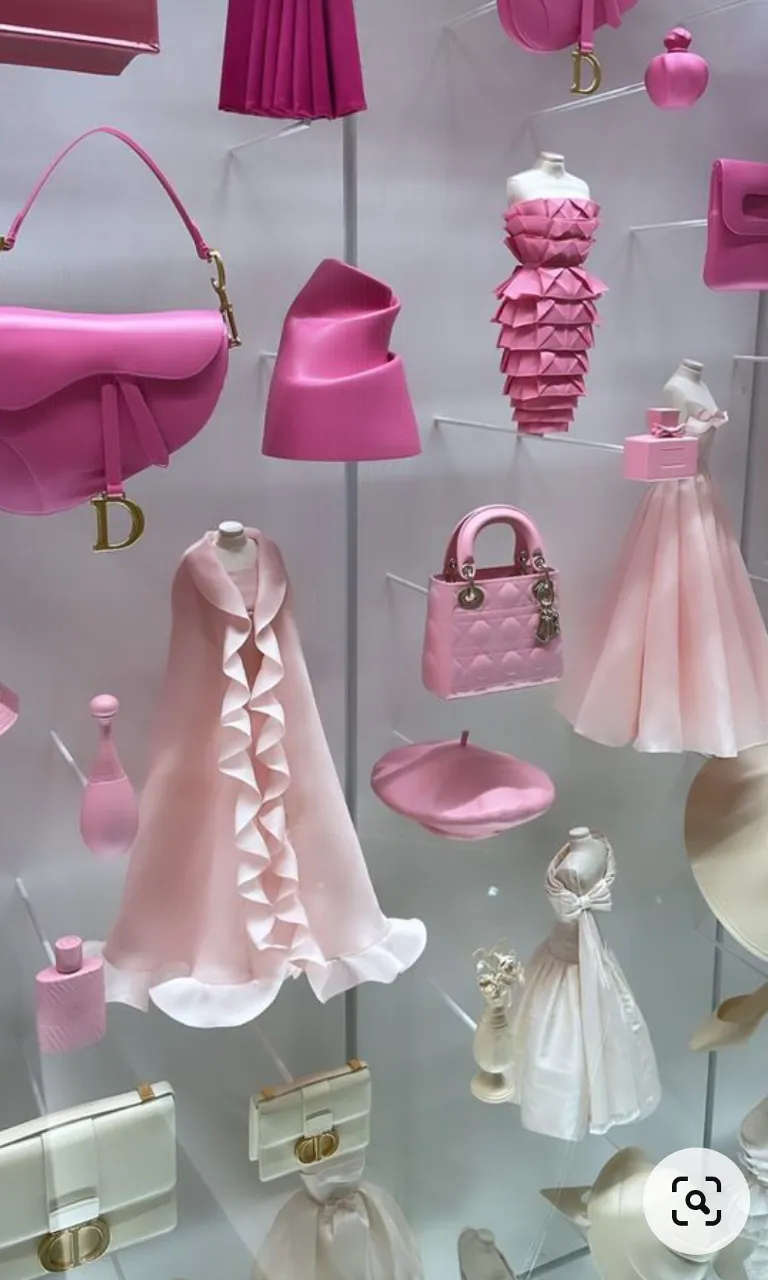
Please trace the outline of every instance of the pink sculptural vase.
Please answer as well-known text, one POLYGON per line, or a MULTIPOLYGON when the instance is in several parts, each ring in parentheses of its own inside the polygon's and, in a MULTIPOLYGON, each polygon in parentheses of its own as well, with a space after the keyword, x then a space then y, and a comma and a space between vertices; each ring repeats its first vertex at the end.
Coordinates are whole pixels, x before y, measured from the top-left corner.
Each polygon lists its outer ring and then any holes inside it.
POLYGON ((138 827, 138 806, 135 791, 122 766, 112 735, 112 722, 119 708, 118 699, 110 695, 100 695, 90 702, 90 711, 99 724, 100 740, 98 750, 87 781, 81 805, 80 828, 84 843, 98 858, 109 859, 119 857, 128 851, 136 835, 138 827))
POLYGON ((673 110, 685 109, 694 105, 705 92, 709 78, 709 66, 704 58, 690 51, 691 35, 685 28, 679 27, 668 32, 664 41, 667 52, 656 57, 650 63, 645 74, 645 83, 648 94, 654 104, 662 109, 673 110))

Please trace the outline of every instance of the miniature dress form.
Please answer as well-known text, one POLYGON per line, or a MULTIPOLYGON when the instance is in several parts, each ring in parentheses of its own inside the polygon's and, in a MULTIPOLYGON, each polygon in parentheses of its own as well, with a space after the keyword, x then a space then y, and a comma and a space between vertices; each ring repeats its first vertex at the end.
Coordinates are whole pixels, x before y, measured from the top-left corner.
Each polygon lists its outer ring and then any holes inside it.
POLYGON ((603 941, 593 912, 611 910, 611 888, 615 875, 615 858, 605 837, 577 827, 549 866, 544 886, 558 921, 525 968, 525 983, 514 1015, 513 1030, 515 1038, 514 1101, 519 1104, 524 1128, 568 1141, 581 1139, 586 1133, 603 1134, 613 1126, 638 1120, 652 1113, 661 1097, 654 1051, 644 1021, 617 960, 603 941))
POLYGON ((227 538, 227 525, 221 533, 208 533, 185 553, 173 582, 170 650, 140 809, 140 830, 132 850, 118 916, 104 948, 108 998, 146 1009, 149 1000, 176 1021, 196 1027, 235 1026, 255 1018, 275 999, 284 980, 304 973, 321 1002, 365 981, 391 982, 418 958, 427 940, 423 923, 385 918, 376 899, 320 720, 293 615, 286 571, 278 547, 257 530, 243 531, 257 549, 256 557, 241 554, 227 538))
POLYGON ((728 758, 768 740, 768 635, 723 501, 708 468, 713 439, 728 417, 719 412, 695 361, 683 361, 664 389, 669 403, 680 411, 688 433, 699 437, 698 475, 685 479, 660 481, 649 486, 624 541, 616 571, 581 652, 567 671, 557 705, 578 733, 610 747, 630 744, 645 752, 692 752, 728 758))
POLYGON ((500 369, 505 376, 504 394, 509 397, 518 431, 537 434, 569 430, 579 398, 585 394, 585 378, 596 319, 596 301, 607 288, 582 267, 594 242, 600 208, 591 199, 586 182, 566 172, 563 157, 543 152, 532 169, 510 178, 507 187, 509 206, 505 214, 507 245, 521 264, 495 292, 499 303, 494 319, 501 327, 496 345, 502 350, 500 369))

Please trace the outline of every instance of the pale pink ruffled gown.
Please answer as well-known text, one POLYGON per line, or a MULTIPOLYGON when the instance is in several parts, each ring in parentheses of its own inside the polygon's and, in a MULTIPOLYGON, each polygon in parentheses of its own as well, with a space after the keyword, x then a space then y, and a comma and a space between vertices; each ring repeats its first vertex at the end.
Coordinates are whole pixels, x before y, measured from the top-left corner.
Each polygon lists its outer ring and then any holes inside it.
POLYGON ((197 1028, 237 1025, 257 1017, 275 998, 285 979, 305 974, 321 1002, 364 981, 390 982, 420 956, 427 936, 420 920, 386 919, 377 901, 321 724, 292 611, 286 571, 278 547, 257 530, 248 531, 258 548, 258 568, 250 584, 234 582, 220 562, 211 533, 186 551, 173 583, 171 644, 146 783, 141 798, 139 831, 131 855, 118 916, 104 948, 108 998, 146 1009, 149 999, 173 1019, 197 1028))
POLYGON ((691 479, 658 482, 648 488, 625 539, 619 562, 584 652, 567 671, 557 705, 579 734, 611 747, 630 744, 644 752, 694 752, 727 758, 768 739, 768 636, 728 515, 709 469, 709 456, 717 425, 690 420, 686 429, 699 435, 699 473, 691 479))
POLYGON ((583 396, 596 315, 596 301, 607 288, 583 268, 599 224, 599 205, 588 199, 546 198, 520 201, 508 207, 505 216, 508 246, 521 264, 495 292, 500 304, 493 320, 501 326, 497 346, 502 349, 501 370, 505 375, 504 393, 510 399, 518 431, 537 434, 567 431, 575 415, 578 399, 583 396))

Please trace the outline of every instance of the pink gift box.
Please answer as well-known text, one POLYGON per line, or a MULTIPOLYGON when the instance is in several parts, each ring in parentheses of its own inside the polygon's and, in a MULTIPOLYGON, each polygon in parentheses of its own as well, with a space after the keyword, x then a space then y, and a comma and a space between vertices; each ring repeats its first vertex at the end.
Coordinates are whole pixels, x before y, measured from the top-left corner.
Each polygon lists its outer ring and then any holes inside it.
POLYGON ((624 473, 626 478, 642 481, 652 481, 678 479, 694 476, 697 470, 698 458, 698 440, 693 436, 671 437, 661 437, 648 434, 626 437, 623 450, 624 473))

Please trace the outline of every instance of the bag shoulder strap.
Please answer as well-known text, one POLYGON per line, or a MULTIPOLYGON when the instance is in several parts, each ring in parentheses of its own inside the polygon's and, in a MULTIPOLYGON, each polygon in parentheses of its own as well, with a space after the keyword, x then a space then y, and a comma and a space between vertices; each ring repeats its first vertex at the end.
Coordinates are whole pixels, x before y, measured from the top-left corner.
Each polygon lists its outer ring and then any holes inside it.
POLYGON ((197 254, 203 261, 211 261, 211 251, 171 183, 146 151, 128 134, 109 126, 98 126, 82 134, 71 143, 55 158, 32 191, 26 203, 14 220, 7 235, 0 238, 0 250, 10 251, 14 246, 22 226, 34 203, 57 168, 73 149, 90 136, 101 133, 111 135, 129 147, 148 167, 165 190, 186 227, 194 243, 197 254))

